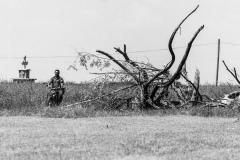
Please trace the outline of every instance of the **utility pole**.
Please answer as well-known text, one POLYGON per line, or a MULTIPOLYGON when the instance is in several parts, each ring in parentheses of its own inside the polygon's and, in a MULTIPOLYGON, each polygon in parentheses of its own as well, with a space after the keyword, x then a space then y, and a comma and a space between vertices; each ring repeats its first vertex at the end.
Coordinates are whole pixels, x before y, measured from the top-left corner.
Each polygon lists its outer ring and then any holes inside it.
POLYGON ((217 65, 216 78, 216 86, 218 86, 218 82, 219 70, 219 64, 220 50, 220 39, 218 39, 218 48, 217 61, 217 65))

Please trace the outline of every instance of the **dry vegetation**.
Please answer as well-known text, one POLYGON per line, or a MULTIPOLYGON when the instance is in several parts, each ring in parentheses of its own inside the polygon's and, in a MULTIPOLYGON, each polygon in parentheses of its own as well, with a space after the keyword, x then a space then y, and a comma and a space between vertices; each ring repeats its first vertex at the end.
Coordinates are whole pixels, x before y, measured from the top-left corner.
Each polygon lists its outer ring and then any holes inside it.
MULTIPOLYGON (((121 115, 131 114, 145 112, 151 110, 160 110, 160 112, 177 113, 181 113, 193 115, 212 116, 235 116, 232 106, 223 108, 219 108, 219 102, 215 101, 213 106, 211 98, 204 101, 203 97, 199 91, 200 77, 200 71, 196 70, 195 79, 196 83, 192 83, 188 78, 185 64, 190 53, 192 45, 199 34, 204 28, 204 25, 200 26, 193 35, 187 45, 184 55, 181 59, 175 72, 170 74, 171 67, 175 64, 176 56, 172 45, 176 35, 183 23, 186 23, 187 19, 197 11, 199 4, 193 10, 184 17, 173 31, 168 41, 168 45, 170 60, 163 68, 156 68, 149 62, 136 62, 129 57, 125 43, 123 49, 114 47, 114 50, 121 55, 122 59, 117 59, 111 54, 101 50, 95 51, 106 57, 105 58, 83 52, 79 52, 79 58, 75 63, 86 68, 92 67, 96 67, 100 70, 110 66, 110 61, 120 67, 120 70, 113 69, 115 77, 121 78, 120 82, 109 83, 109 80, 103 81, 100 80, 101 83, 86 83, 78 84, 68 83, 62 106, 53 108, 45 107, 46 96, 48 91, 46 85, 41 83, 33 84, 21 83, 23 84, 9 83, 1 83, 0 88, 0 110, 1 115, 38 115, 48 117, 54 117, 58 118, 62 117, 73 118, 112 114, 121 115), (176 82, 183 77, 188 85, 182 85, 176 82), (122 87, 128 87, 118 93, 108 94, 122 87), (87 101, 89 102, 79 103, 75 104, 75 102, 82 102, 87 101)), ((210 85, 211 90, 206 93, 203 86, 202 92, 206 97, 210 96, 214 99, 219 98, 219 89, 214 90, 210 85)), ((109 77, 109 73, 103 73, 105 77, 109 77)), ((71 65, 71 67, 76 69, 76 65, 71 65)))
POLYGON ((45 104, 47 94, 48 90, 46 84, 42 83, 30 84, 26 83, 18 84, 14 83, 2 82, 0 85, 0 111, 1 115, 40 115, 54 117, 84 117, 96 115, 97 111, 106 111, 115 110, 117 106, 122 108, 125 104, 124 97, 132 97, 129 95, 135 95, 135 90, 126 90, 119 95, 109 95, 88 103, 85 103, 80 105, 76 105, 69 107, 64 107, 66 105, 91 99, 107 94, 108 94, 112 91, 129 84, 119 83, 121 84, 115 83, 102 84, 94 83, 83 83, 79 84, 69 83, 66 84, 66 91, 62 105, 63 106, 52 108, 48 108, 45 104))
POLYGON ((207 84, 201 86, 200 88, 200 92, 203 94, 205 94, 214 99, 220 99, 218 98, 223 97, 224 94, 227 94, 234 91, 239 90, 239 86, 238 85, 234 85, 227 83, 223 83, 225 84, 220 84, 220 85, 216 87, 215 85, 207 84))
POLYGON ((59 119, 28 117, 0 117, 0 133, 1 137, 0 152, 0 159, 41 159, 46 160, 63 159, 124 159, 128 160, 133 159, 177 159, 181 160, 196 159, 212 159, 216 160, 227 159, 240 159, 240 142, 240 127, 239 123, 234 123, 235 119, 223 118, 207 118, 183 116, 136 116, 132 117, 113 117, 70 119, 59 119))
MULTIPOLYGON (((194 159, 240 159, 240 131, 240 121, 235 123, 233 118, 222 118, 226 117, 236 117, 239 113, 239 101, 225 106, 218 101, 223 95, 239 89, 237 85, 223 84, 217 87, 212 85, 200 85, 200 71, 195 76, 196 83, 192 83, 187 77, 187 72, 184 72, 184 66, 190 52, 193 42, 204 27, 203 25, 198 29, 189 42, 184 55, 175 73, 171 74, 169 71, 175 62, 175 55, 172 45, 175 35, 185 20, 197 10, 198 6, 184 18, 172 33, 168 45, 171 57, 171 61, 162 69, 157 68, 148 63, 135 62, 128 57, 126 44, 123 49, 113 48, 123 56, 124 60, 115 59, 111 54, 97 49, 97 51, 119 66, 124 73, 120 73, 117 69, 114 74, 123 79, 119 82, 83 83, 79 84, 71 83, 66 83, 66 92, 61 106, 53 107, 46 106, 46 98, 48 90, 45 83, 18 83, 0 82, 0 123, 0 159, 41 159, 45 160, 64 159, 144 159, 177 159, 181 160, 194 159), (176 81, 183 77, 188 85, 177 85, 176 81), (209 118, 198 117, 196 116, 213 117, 209 118), (119 90, 116 95, 115 90, 119 90), (207 100, 203 100, 204 95, 207 100)), ((101 58, 97 57, 97 61, 93 60, 89 66, 96 66, 102 70, 102 65, 109 68, 110 62, 105 59, 101 62, 101 58)), ((79 53, 79 61, 80 65, 87 67, 92 55, 79 53)), ((227 69, 240 84, 235 67, 233 72, 224 64, 227 69)), ((76 69, 75 65, 70 66, 76 69)))
MULTIPOLYGON (((108 83, 104 84, 86 83, 76 84, 72 83, 68 83, 66 93, 61 107, 49 108, 45 105, 47 90, 46 85, 42 83, 32 84, 1 83, 0 88, 0 115, 10 116, 11 115, 36 115, 46 117, 59 118, 63 117, 68 118, 89 117, 102 116, 109 116, 114 115, 118 116, 127 115, 137 115, 142 114, 141 109, 133 105, 127 106, 126 99, 130 98, 137 94, 137 90, 131 89, 122 91, 117 94, 109 95, 88 103, 84 103, 79 105, 74 105, 69 107, 65 107, 66 105, 91 99, 110 93, 110 92, 128 85, 127 83, 108 83)), ((170 108, 150 111, 151 113, 158 114, 184 114, 204 116, 219 116, 232 117, 237 115, 237 106, 221 107, 204 106, 198 105, 193 107, 189 105, 182 108, 170 108)), ((211 85, 206 85, 200 86, 200 92, 207 95, 212 98, 217 99, 223 96, 223 94, 228 93, 239 88, 239 87, 227 84, 223 84, 218 87, 211 85)), ((178 99, 173 93, 169 98, 178 99)), ((144 112, 148 115, 148 110, 144 112)))

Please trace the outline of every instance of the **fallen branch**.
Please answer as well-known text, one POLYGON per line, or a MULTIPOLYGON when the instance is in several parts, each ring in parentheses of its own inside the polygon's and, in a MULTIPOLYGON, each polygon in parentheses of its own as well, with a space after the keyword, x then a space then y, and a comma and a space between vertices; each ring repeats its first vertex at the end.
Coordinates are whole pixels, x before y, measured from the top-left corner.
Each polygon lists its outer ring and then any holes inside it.
POLYGON ((107 94, 97 97, 92 99, 79 102, 78 102, 71 104, 70 104, 64 107, 70 107, 76 105, 87 103, 94 101, 95 101, 102 98, 113 94, 124 90, 132 88, 137 86, 135 83, 134 85, 123 88, 118 89, 111 92, 107 94))
MULTIPOLYGON (((129 73, 125 72, 108 72, 100 73, 90 72, 90 74, 100 75, 113 74, 122 74, 129 75, 129 73)), ((138 75, 140 73, 136 73, 132 72, 132 74, 138 75)))

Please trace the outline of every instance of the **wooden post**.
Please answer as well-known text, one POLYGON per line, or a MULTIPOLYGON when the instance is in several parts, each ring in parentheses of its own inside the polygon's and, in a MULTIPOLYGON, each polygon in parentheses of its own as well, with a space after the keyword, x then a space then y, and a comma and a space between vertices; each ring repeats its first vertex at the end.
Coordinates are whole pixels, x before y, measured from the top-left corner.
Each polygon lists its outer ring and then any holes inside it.
POLYGON ((216 78, 216 86, 218 86, 218 82, 219 70, 219 64, 220 50, 220 39, 218 39, 218 50, 217 61, 217 65, 216 78))

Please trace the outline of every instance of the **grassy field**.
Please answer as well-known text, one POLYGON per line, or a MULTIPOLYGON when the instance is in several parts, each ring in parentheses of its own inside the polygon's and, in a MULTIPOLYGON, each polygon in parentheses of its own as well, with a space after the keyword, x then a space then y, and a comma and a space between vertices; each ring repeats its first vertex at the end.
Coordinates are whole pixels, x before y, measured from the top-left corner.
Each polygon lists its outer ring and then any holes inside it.
MULTIPOLYGON (((137 103, 133 103, 133 105, 127 104, 127 99, 135 97, 139 97, 139 93, 137 88, 131 88, 127 90, 122 91, 117 94, 113 94, 109 95, 113 91, 120 88, 123 88, 130 85, 129 83, 82 83, 78 84, 72 83, 66 83, 66 92, 63 99, 61 106, 55 109, 46 110, 46 97, 48 90, 45 83, 38 83, 30 84, 22 83, 20 84, 8 82, 0 82, 0 116, 19 116, 42 115, 43 117, 54 118, 72 118, 93 117, 102 113, 100 112, 104 112, 104 115, 108 114, 107 112, 123 111, 130 112, 138 112, 139 110, 137 103), (87 103, 83 103, 67 108, 64 106, 71 104, 88 100, 94 99, 101 96, 103 97, 87 103), (106 94, 109 96, 104 96, 102 96, 106 94)), ((219 107, 211 108, 202 106, 195 108, 189 107, 188 110, 189 115, 210 116, 235 117, 235 109, 232 104, 231 106, 224 108, 219 107)), ((217 87, 213 85, 208 84, 200 86, 200 92, 214 99, 218 99, 224 95, 238 89, 238 86, 227 84, 222 84, 217 87)), ((178 98, 170 90, 169 100, 177 100, 178 98)), ((179 111, 174 111, 174 115, 176 112, 181 113, 180 109, 179 111)))
POLYGON ((47 160, 82 159, 122 159, 127 160, 136 159, 140 160, 157 159, 177 159, 181 160, 196 159, 212 159, 216 160, 235 159, 240 159, 240 122, 234 122, 237 118, 219 118, 213 117, 209 118, 185 116, 143 116, 121 117, 101 117, 91 118, 69 119, 58 119, 34 117, 0 117, 0 159, 38 159, 47 160))
MULTIPOLYGON (((5 109, 18 112, 29 112, 35 113, 40 111, 42 107, 46 106, 47 94, 50 90, 46 87, 46 83, 35 83, 31 84, 27 83, 22 83, 0 82, 0 112, 5 109)), ((82 83, 78 84, 72 83, 66 83, 66 92, 63 99, 62 106, 91 99, 107 94, 108 94, 112 91, 130 85, 126 83, 110 83, 106 84, 88 83, 82 83)), ((118 96, 110 95, 97 100, 87 104, 83 104, 84 107, 91 107, 101 109, 109 105, 112 105, 113 102, 116 102, 116 98, 122 97, 125 98, 135 95, 135 90, 131 89, 126 90, 118 96)))

